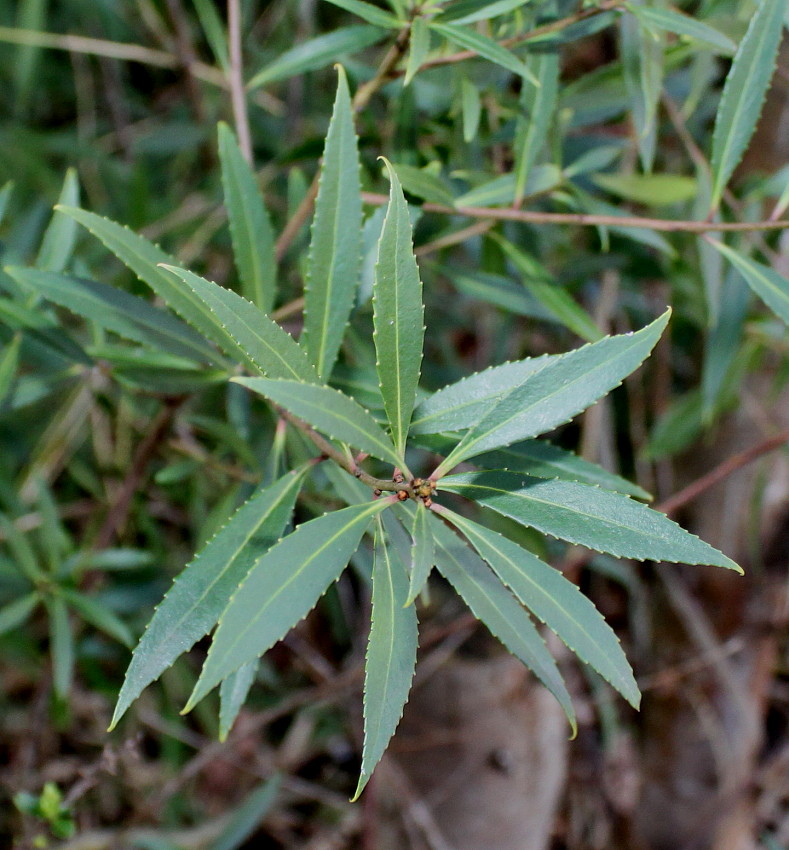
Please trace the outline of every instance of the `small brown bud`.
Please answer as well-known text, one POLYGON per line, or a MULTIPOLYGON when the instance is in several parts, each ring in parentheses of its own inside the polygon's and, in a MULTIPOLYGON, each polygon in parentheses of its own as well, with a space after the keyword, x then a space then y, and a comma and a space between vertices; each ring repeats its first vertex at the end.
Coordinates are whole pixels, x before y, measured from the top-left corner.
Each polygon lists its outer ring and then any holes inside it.
POLYGON ((374 489, 373 493, 375 497, 379 497, 382 495, 382 491, 381 490, 376 488, 377 489, 374 489))
POLYGON ((409 497, 408 492, 405 490, 401 490, 396 493, 398 494, 397 495, 398 499, 402 502, 406 501, 409 497))

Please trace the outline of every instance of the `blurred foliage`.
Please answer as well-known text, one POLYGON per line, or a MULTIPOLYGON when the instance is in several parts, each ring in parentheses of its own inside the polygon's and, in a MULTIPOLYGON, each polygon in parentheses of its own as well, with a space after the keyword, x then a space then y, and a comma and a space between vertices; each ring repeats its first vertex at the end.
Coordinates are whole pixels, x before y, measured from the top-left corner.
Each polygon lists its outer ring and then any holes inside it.
MULTIPOLYGON (((785 232, 777 228, 714 235, 723 249, 681 226, 663 231, 634 224, 633 215, 684 221, 755 222, 782 217, 789 203, 789 168, 780 147, 766 172, 735 168, 756 124, 787 10, 778 0, 602 3, 461 1, 423 4, 407 50, 357 115, 364 192, 387 192, 379 154, 391 159, 409 198, 429 325, 422 380, 431 390, 503 360, 564 351, 599 334, 640 328, 671 303, 672 329, 653 360, 615 392, 601 414, 556 430, 554 442, 631 479, 660 499, 670 496, 683 452, 711 439, 752 374, 768 375, 767 407, 787 382, 785 232), (611 217, 596 226, 463 214, 462 206, 611 217), (445 57, 471 47, 483 57, 446 62, 445 57)), ((280 475, 284 442, 291 457, 308 456, 298 436, 280 432, 268 407, 214 370, 196 366, 128 330, 81 318, 0 271, 0 617, 2 749, 11 767, 5 789, 20 797, 0 815, 0 840, 27 848, 48 829, 56 837, 125 823, 157 826, 127 839, 133 847, 240 847, 270 809, 269 786, 257 787, 279 766, 288 805, 266 823, 271 846, 296 846, 346 814, 357 766, 358 724, 333 704, 358 684, 372 554, 364 548, 313 617, 261 664, 247 712, 212 769, 201 775, 200 757, 218 730, 213 696, 185 719, 175 713, 196 683, 200 651, 175 665, 143 698, 108 751, 105 732, 133 643, 174 576, 256 486, 280 475), (240 778, 226 776, 232 763, 244 763, 240 778)), ((197 273, 237 288, 214 129, 220 120, 233 125, 225 8, 208 0, 0 0, 0 246, 3 266, 27 266, 102 282, 147 300, 149 291, 98 242, 51 206, 81 206, 138 230, 197 273)), ((356 93, 375 76, 411 13, 405 0, 388 4, 249 0, 242 4, 244 75, 256 173, 275 234, 281 234, 309 191, 326 135, 336 79, 332 64, 341 59, 356 93)), ((333 379, 365 405, 376 387, 370 337, 374 249, 382 224, 381 198, 367 196, 358 308, 333 379)), ((308 227, 297 230, 279 265, 275 316, 295 335, 300 329, 308 227)), ((299 497, 296 520, 342 505, 342 482, 318 473, 299 497)), ((597 575, 644 603, 639 571, 599 558, 587 565, 597 575)), ((558 564, 565 551, 499 519, 497 528, 558 564)), ((454 607, 439 583, 424 610, 441 635, 454 607)), ((648 648, 649 636, 625 617, 614 624, 630 644, 648 648)))

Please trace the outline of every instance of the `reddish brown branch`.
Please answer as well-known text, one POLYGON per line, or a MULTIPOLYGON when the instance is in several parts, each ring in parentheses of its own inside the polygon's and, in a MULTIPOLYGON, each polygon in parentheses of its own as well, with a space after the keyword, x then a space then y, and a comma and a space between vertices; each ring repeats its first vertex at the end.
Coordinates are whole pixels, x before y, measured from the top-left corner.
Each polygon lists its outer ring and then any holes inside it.
POLYGON ((655 509, 666 514, 671 514, 681 507, 695 499, 707 490, 733 473, 761 456, 779 448, 789 441, 789 428, 742 452, 732 456, 717 466, 708 473, 690 484, 672 496, 655 506, 655 509))
MULTIPOLYGON (((741 232, 777 229, 789 229, 789 221, 733 222, 718 222, 671 220, 632 216, 599 215, 580 213, 557 213, 514 209, 465 206, 455 207, 432 203, 423 203, 421 209, 427 212, 530 223, 539 224, 561 224, 587 226, 596 226, 629 227, 668 232, 686 232, 703 234, 709 232, 741 232)), ((362 197, 365 203, 378 206, 388 203, 388 196, 382 194, 363 192, 362 197)))

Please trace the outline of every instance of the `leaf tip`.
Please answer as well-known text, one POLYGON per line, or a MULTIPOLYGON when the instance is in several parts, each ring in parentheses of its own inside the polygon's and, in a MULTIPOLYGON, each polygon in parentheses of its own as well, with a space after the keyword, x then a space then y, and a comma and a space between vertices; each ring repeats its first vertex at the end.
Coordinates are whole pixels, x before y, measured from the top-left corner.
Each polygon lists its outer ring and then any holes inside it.
POLYGON ((369 780, 370 776, 363 771, 362 771, 359 778, 358 782, 357 787, 353 795, 350 799, 350 802, 353 803, 357 801, 361 795, 366 785, 369 780))

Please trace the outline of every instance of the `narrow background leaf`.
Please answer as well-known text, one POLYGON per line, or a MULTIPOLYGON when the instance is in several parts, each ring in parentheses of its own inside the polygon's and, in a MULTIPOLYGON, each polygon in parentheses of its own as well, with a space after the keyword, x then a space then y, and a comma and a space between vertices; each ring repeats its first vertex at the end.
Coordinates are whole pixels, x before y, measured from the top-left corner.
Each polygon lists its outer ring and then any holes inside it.
POLYGON ((711 163, 713 182, 710 207, 716 209, 726 186, 754 133, 773 72, 783 29, 783 19, 786 9, 786 0, 762 0, 740 44, 727 77, 717 114, 713 133, 711 163))
POLYGON ((234 257, 241 284, 241 294, 267 314, 271 312, 275 301, 277 272, 273 233, 269 216, 253 170, 243 157, 232 131, 226 123, 220 122, 218 126, 219 153, 225 200, 232 240, 234 257))

